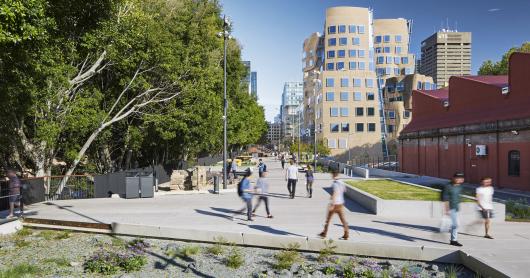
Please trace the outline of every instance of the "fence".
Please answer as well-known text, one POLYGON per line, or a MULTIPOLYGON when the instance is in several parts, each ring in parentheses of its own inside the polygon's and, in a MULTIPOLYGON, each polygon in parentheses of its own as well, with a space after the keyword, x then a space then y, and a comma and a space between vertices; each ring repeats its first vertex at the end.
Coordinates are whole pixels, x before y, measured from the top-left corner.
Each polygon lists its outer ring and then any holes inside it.
MULTIPOLYGON (((21 179, 22 188, 21 189, 22 198, 25 204, 31 204, 44 201, 53 200, 85 199, 94 198, 95 196, 95 190, 92 176, 84 175, 73 175, 68 177, 64 187, 59 193, 58 190, 65 176, 50 176, 31 178, 21 179)), ((0 210, 8 209, 9 205, 9 190, 7 181, 0 181, 0 210)))
POLYGON ((386 157, 371 157, 356 159, 352 159, 352 166, 368 168, 374 168, 392 171, 399 171, 400 167, 397 155, 391 155, 386 157))

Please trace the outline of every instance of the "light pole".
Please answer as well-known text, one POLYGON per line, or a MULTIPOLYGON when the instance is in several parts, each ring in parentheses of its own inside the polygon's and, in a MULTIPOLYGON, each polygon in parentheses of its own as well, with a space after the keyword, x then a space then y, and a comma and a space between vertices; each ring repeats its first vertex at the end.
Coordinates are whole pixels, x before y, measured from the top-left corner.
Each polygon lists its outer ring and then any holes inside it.
MULTIPOLYGON (((317 110, 317 99, 318 99, 317 95, 317 91, 315 89, 315 85, 313 88, 313 103, 314 108, 313 111, 313 127, 314 153, 313 160, 314 166, 314 170, 316 173, 317 165, 317 158, 316 160, 317 152, 317 134, 316 136, 317 130, 317 118, 316 114, 317 110)), ((313 82, 317 84, 318 84, 319 88, 318 91, 320 91, 322 82, 318 79, 314 79, 313 82)), ((319 71, 314 72, 318 75, 320 75, 319 71)))
POLYGON ((223 55, 224 63, 224 84, 223 103, 224 107, 223 114, 223 189, 227 189, 227 111, 228 107, 227 92, 227 40, 231 38, 229 30, 230 22, 226 15, 223 18, 223 31, 218 33, 218 37, 223 37, 224 57, 223 55))

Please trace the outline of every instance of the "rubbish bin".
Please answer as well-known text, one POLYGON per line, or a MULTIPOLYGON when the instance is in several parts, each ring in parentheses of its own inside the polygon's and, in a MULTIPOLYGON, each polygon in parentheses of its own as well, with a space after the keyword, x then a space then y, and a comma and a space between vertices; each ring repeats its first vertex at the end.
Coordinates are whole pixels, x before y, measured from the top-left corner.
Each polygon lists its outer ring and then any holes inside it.
POLYGON ((219 194, 219 176, 214 176, 214 192, 215 194, 219 194))

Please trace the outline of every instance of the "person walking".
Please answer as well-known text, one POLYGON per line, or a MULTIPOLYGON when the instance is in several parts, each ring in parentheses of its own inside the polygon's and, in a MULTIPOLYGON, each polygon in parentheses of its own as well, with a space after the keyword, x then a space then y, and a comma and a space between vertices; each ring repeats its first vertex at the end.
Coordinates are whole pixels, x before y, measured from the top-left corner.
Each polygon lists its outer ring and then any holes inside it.
POLYGON ((247 169, 247 170, 238 185, 237 191, 239 196, 243 201, 246 205, 247 215, 247 220, 249 221, 253 221, 252 216, 252 190, 250 182, 248 178, 250 177, 251 173, 250 169, 247 169))
POLYGON ((232 158, 230 166, 231 178, 232 179, 231 183, 233 183, 234 180, 237 179, 237 174, 236 176, 237 168, 237 162, 234 158, 233 160, 232 158))
POLYGON ((348 240, 349 236, 349 227, 346 221, 343 208, 345 202, 344 198, 345 186, 343 182, 337 178, 339 174, 338 170, 333 170, 332 174, 333 182, 332 187, 333 191, 330 200, 330 205, 329 203, 324 229, 319 235, 320 237, 325 238, 328 232, 329 224, 331 219, 334 214, 338 214, 340 220, 343 226, 344 230, 344 234, 340 239, 344 240, 348 240))
POLYGON ((285 169, 285 164, 286 160, 285 162, 285 157, 282 153, 280 160, 281 160, 281 163, 282 169, 285 169))
POLYGON ((290 198, 290 199, 294 199, 295 197, 296 186, 298 178, 298 167, 295 165, 293 160, 290 160, 290 165, 287 169, 285 173, 285 178, 287 182, 287 187, 289 192, 290 198))
POLYGON ((15 171, 11 169, 10 168, 7 172, 7 176, 9 180, 8 189, 9 189, 8 193, 9 195, 9 214, 6 218, 12 218, 15 216, 14 211, 16 205, 20 208, 20 213, 23 214, 23 207, 21 195, 21 182, 17 175, 15 171))
POLYGON ((273 218, 272 214, 270 213, 269 204, 269 200, 267 195, 268 193, 268 187, 269 187, 268 183, 265 178, 266 178, 267 174, 267 170, 265 169, 260 175, 256 183, 255 193, 259 194, 258 196, 257 202, 252 212, 253 217, 254 216, 257 209, 261 203, 262 202, 264 202, 267 215, 267 218, 273 218))
POLYGON ((258 168, 259 177, 261 177, 263 172, 265 172, 267 167, 266 165, 260 157, 259 161, 258 168))
POLYGON ((453 176, 450 184, 445 184, 442 194, 442 201, 444 202, 445 214, 451 218, 450 239, 450 245, 451 245, 460 247, 464 245, 458 242, 458 229, 459 223, 458 216, 460 200, 461 186, 464 182, 464 174, 460 172, 456 172, 453 176))
POLYGON ((311 165, 308 165, 307 168, 305 175, 306 179, 306 186, 307 194, 308 198, 312 198, 312 189, 314 178, 314 174, 311 165))
POLYGON ((485 232, 485 236, 483 237, 490 239, 494 238, 490 235, 491 219, 493 216, 493 198, 494 190, 492 184, 492 177, 485 177, 481 179, 481 186, 476 189, 476 198, 479 209, 481 215, 484 220, 485 232))

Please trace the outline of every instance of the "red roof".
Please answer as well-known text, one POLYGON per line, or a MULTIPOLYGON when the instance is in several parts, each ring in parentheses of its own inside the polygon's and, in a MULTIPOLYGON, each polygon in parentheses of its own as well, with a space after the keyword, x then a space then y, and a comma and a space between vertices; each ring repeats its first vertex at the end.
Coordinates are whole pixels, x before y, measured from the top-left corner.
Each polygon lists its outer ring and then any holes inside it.
POLYGON ((497 76, 491 75, 486 75, 482 76, 462 76, 458 78, 463 78, 472 80, 499 87, 507 87, 509 82, 508 81, 508 75, 495 75, 497 76))
POLYGON ((448 99, 449 95, 449 91, 447 87, 444 88, 435 90, 417 90, 420 92, 426 95, 439 99, 444 100, 448 99))

